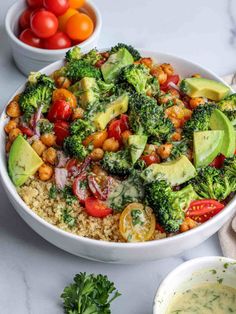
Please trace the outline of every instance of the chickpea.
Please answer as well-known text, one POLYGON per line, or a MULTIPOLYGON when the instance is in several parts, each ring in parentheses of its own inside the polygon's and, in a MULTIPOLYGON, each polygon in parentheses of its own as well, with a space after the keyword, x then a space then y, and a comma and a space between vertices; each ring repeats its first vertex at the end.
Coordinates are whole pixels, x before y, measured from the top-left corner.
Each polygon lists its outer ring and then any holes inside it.
POLYGON ((56 144, 56 136, 54 134, 50 133, 44 133, 46 134, 41 135, 40 139, 44 145, 48 146, 49 147, 50 147, 56 144))
POLYGON ((103 144, 103 147, 102 147, 104 151, 115 152, 119 150, 119 142, 113 138, 109 138, 105 140, 103 144))
POLYGON ((133 134, 132 133, 130 130, 128 130, 124 131, 121 135, 123 144, 126 145, 127 145, 129 136, 133 134))
POLYGON ((11 141, 7 141, 5 148, 7 154, 8 152, 9 154, 9 152, 11 148, 12 142, 11 141))
POLYGON ((201 78, 201 75, 197 73, 196 73, 191 76, 194 78, 201 78))
POLYGON ((83 118, 84 114, 84 110, 82 108, 78 107, 74 109, 73 112, 72 116, 72 120, 81 119, 83 118))
POLYGON ((47 181, 48 180, 52 177, 53 173, 53 168, 51 166, 44 164, 38 169, 39 177, 39 179, 43 181, 47 181))
POLYGON ((18 135, 22 134, 22 132, 19 128, 15 128, 11 130, 9 134, 9 140, 12 142, 16 139, 18 135))
POLYGON ((157 148, 157 152, 159 156, 163 159, 167 159, 170 156, 173 145, 174 144, 168 143, 161 145, 157 148))
POLYGON ((174 74, 174 70, 171 64, 166 63, 162 63, 164 64, 161 64, 161 67, 164 72, 169 76, 170 76, 174 74))
POLYGON ((98 176, 106 176, 108 175, 106 171, 102 169, 102 167, 97 164, 94 164, 92 168, 92 172, 98 176))
POLYGON ((151 70, 151 74, 157 78, 160 84, 164 84, 165 83, 167 79, 167 75, 162 69, 160 66, 154 66, 151 70))
POLYGON ((169 117, 173 124, 175 128, 177 128, 181 127, 182 123, 181 120, 177 119, 178 118, 169 117))
POLYGON ((32 147, 39 156, 41 156, 46 149, 46 147, 42 142, 41 140, 37 140, 33 142, 32 147))
POLYGON ((42 157, 43 161, 46 162, 47 162, 53 165, 56 163, 57 157, 57 153, 55 149, 51 147, 49 148, 43 152, 42 157))
POLYGON ((7 107, 6 112, 9 117, 16 118, 20 116, 21 116, 21 112, 20 108, 19 103, 15 101, 11 101, 9 105, 7 107))
POLYGON ((151 58, 141 58, 138 62, 145 65, 146 66, 151 69, 153 64, 153 62, 151 58))
POLYGON ((185 232, 196 227, 197 225, 197 223, 195 221, 188 217, 187 216, 183 222, 180 227, 180 232, 182 232, 180 233, 185 232))
POLYGON ((176 132, 173 133, 171 137, 172 141, 180 141, 182 137, 181 133, 176 131, 176 132))
POLYGON ((192 110, 193 109, 194 109, 200 105, 205 104, 205 100, 201 97, 198 97, 190 99, 189 104, 192 110))
POLYGON ((18 126, 17 125, 16 121, 12 120, 11 120, 5 125, 4 129, 7 134, 8 134, 14 129, 18 126))
POLYGON ((98 161, 102 159, 104 155, 104 151, 100 148, 95 148, 91 153, 90 155, 93 161, 98 161))
POLYGON ((71 85, 71 81, 67 78, 62 76, 58 76, 60 77, 56 78, 55 82, 57 87, 60 88, 64 88, 66 89, 71 85))
POLYGON ((14 101, 18 102, 21 94, 18 94, 14 96, 13 101, 14 101))

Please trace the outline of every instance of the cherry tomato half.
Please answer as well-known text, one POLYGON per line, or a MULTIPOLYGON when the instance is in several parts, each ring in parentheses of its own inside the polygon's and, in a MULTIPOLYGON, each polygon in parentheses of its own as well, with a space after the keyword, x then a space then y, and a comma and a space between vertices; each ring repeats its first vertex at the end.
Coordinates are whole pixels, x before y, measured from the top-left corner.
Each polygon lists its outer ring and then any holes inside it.
POLYGON ((161 90, 165 92, 168 91, 169 87, 169 83, 171 82, 177 85, 180 79, 179 75, 172 75, 170 76, 169 76, 164 84, 161 84, 160 89, 161 87, 161 90))
POLYGON ((57 120, 69 120, 70 117, 72 113, 72 109, 69 102, 68 102, 64 100, 55 100, 49 110, 48 115, 47 117, 50 122, 53 122, 57 120))
POLYGON ((32 137, 34 134, 33 130, 28 127, 22 126, 19 127, 19 128, 22 132, 22 133, 28 137, 32 137))
POLYGON ((224 204, 212 199, 206 199, 202 200, 192 201, 185 215, 196 221, 200 223, 202 223, 208 220, 217 214, 224 208, 224 204))
POLYGON ((86 0, 69 0, 69 4, 71 8, 78 9, 80 8, 84 5, 85 1, 86 0))
POLYGON ((111 138, 113 137, 121 143, 122 141, 122 133, 129 129, 128 120, 128 116, 123 114, 122 114, 120 119, 114 120, 111 122, 108 128, 108 137, 111 138))
POLYGON ((93 148, 102 148, 104 141, 107 139, 108 135, 107 131, 105 130, 103 131, 99 131, 94 133, 90 135, 83 141, 83 145, 86 146, 87 146, 91 144, 95 147, 93 148))
POLYGON ((39 8, 43 6, 43 0, 27 0, 28 5, 32 8, 39 8))
POLYGON ((26 44, 31 46, 34 47, 38 48, 42 48, 42 43, 41 39, 36 36, 32 31, 32 30, 28 28, 24 30, 20 33, 19 39, 26 44))
POLYGON ((44 40, 43 45, 45 49, 63 49, 71 47, 72 44, 70 39, 67 35, 62 32, 57 32, 57 33, 50 37, 44 40))
POLYGON ((71 16, 68 20, 66 24, 66 32, 69 37, 73 40, 83 41, 90 37, 93 32, 94 28, 94 25, 92 19, 86 14, 82 13, 78 13, 76 14, 71 16))
POLYGON ((147 166, 151 165, 151 164, 160 162, 160 160, 156 153, 150 153, 152 154, 143 155, 142 154, 141 159, 144 160, 144 162, 145 162, 147 166))
POLYGON ((107 216, 112 213, 112 209, 106 206, 107 205, 103 202, 94 197, 88 197, 85 201, 85 209, 88 215, 95 217, 102 218, 106 217, 107 216))
POLYGON ((219 169, 222 168, 225 158, 225 156, 221 154, 215 158, 209 165, 211 166, 219 169))
POLYGON ((64 14, 58 17, 59 25, 59 30, 63 32, 65 32, 66 28, 66 24, 69 18, 74 15, 78 13, 78 11, 72 8, 69 8, 64 14))
POLYGON ((74 180, 72 188, 73 188, 73 192, 77 197, 80 203, 84 204, 89 197, 90 196, 90 192, 88 186, 87 180, 87 176, 86 172, 83 172, 74 180))
POLYGON ((45 8, 53 13, 57 16, 63 15, 67 10, 69 8, 69 4, 68 0, 43 0, 43 4, 45 8))
POLYGON ((19 21, 19 25, 21 30, 23 30, 30 27, 30 19, 32 11, 31 9, 27 9, 25 10, 24 10, 20 16, 19 21))
POLYGON ((106 200, 108 197, 109 190, 113 180, 112 178, 108 176, 100 175, 96 176, 96 175, 91 174, 89 175, 88 176, 88 184, 91 191, 95 197, 101 200, 106 200))
POLYGON ((61 146, 63 143, 65 138, 69 136, 69 123, 65 121, 56 121, 54 124, 54 130, 56 137, 56 141, 57 145, 61 146))
POLYGON ((63 88, 57 88, 53 93, 53 98, 52 96, 53 102, 59 100, 63 100, 69 103, 72 108, 76 108, 77 107, 77 103, 75 95, 68 90, 63 88))
POLYGON ((30 23, 32 31, 39 37, 42 38, 47 38, 52 36, 57 32, 58 26, 58 20, 56 16, 53 13, 46 10, 39 10, 37 11, 31 15, 31 19, 30 23))

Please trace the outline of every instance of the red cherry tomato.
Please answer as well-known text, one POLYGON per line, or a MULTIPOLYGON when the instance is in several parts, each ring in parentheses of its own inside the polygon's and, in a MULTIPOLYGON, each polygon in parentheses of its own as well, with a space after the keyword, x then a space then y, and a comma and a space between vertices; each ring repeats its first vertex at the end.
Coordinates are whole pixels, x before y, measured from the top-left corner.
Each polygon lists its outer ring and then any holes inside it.
POLYGON ((152 154, 143 155, 142 154, 141 159, 145 161, 146 165, 148 166, 154 163, 158 163, 159 162, 159 158, 158 157, 155 153, 150 153, 152 154))
POLYGON ((69 7, 69 1, 67 0, 43 0, 43 4, 45 8, 53 13, 57 16, 63 15, 66 12, 69 7))
POLYGON ((215 158, 209 165, 211 166, 219 169, 222 168, 225 158, 225 156, 221 154, 215 158))
POLYGON ((36 36, 31 30, 27 28, 23 31, 21 33, 19 37, 20 40, 26 44, 37 48, 42 48, 42 43, 41 39, 36 36))
POLYGON ((74 159, 71 159, 67 162, 66 167, 69 176, 74 176, 74 177, 78 175, 78 163, 77 159, 73 158, 74 159))
POLYGON ((121 134, 125 131, 129 129, 128 120, 128 116, 126 115, 121 115, 121 118, 117 120, 113 120, 110 124, 108 128, 108 137, 111 138, 113 137, 120 142, 122 142, 122 139, 121 134))
POLYGON ((157 230, 162 233, 165 233, 165 231, 163 227, 158 223, 156 221, 156 230, 157 230))
POLYGON ((87 177, 87 176, 86 172, 83 172, 74 180, 72 188, 73 188, 73 192, 77 197, 80 203, 84 204, 85 203, 87 198, 89 198, 90 194, 90 192, 88 188, 87 177))
POLYGON ((47 117, 49 121, 53 122, 59 120, 69 120, 70 117, 72 113, 72 109, 69 102, 68 102, 64 100, 55 100, 49 110, 48 115, 47 117))
POLYGON ((43 6, 43 0, 27 0, 28 5, 32 8, 39 8, 43 6))
POLYGON ((101 200, 106 200, 108 196, 112 182, 112 178, 111 177, 102 175, 98 176, 90 174, 88 177, 88 184, 91 191, 95 197, 101 200))
POLYGON ((56 121, 54 124, 54 130, 56 137, 56 141, 57 145, 61 146, 63 143, 65 138, 69 136, 69 123, 64 121, 56 121))
POLYGON ((30 19, 32 11, 31 9, 27 9, 23 11, 19 19, 19 25, 21 30, 23 30, 27 28, 30 28, 30 19))
POLYGON ((56 16, 51 12, 44 10, 39 10, 37 11, 31 15, 31 19, 30 23, 32 31, 39 37, 42 38, 47 38, 52 36, 57 32, 58 26, 58 20, 56 16))
POLYGON ((94 197, 88 197, 85 201, 85 209, 88 215, 95 217, 102 218, 107 216, 112 213, 112 209, 107 207, 105 203, 101 201, 94 197))
POLYGON ((191 202, 186 214, 186 216, 187 216, 196 221, 200 223, 202 223, 208 220, 217 214, 224 208, 223 204, 215 200, 211 199, 203 199, 205 200, 201 200, 193 201, 191 202))
POLYGON ((164 84, 160 84, 162 85, 160 86, 161 90, 165 92, 168 91, 169 87, 169 83, 171 82, 175 84, 176 85, 177 85, 180 79, 179 75, 172 75, 170 76, 169 76, 164 84))
POLYGON ((45 49, 63 49, 71 47, 72 44, 70 39, 67 35, 62 32, 57 32, 57 33, 50 37, 44 40, 43 45, 45 49))
POLYGON ((21 126, 19 128, 22 132, 22 133, 28 137, 32 137, 34 134, 33 130, 27 127, 21 126))
POLYGON ((129 129, 129 119, 128 115, 124 114, 121 114, 120 121, 121 121, 120 123, 121 131, 123 132, 129 129))

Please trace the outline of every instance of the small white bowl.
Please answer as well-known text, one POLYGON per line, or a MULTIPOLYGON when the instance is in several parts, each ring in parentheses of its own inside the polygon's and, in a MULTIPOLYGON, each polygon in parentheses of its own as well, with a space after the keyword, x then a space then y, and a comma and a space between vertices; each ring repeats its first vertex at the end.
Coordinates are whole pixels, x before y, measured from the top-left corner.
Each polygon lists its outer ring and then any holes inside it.
POLYGON ((163 281, 158 289, 155 297, 154 302, 153 314, 163 314, 167 312, 168 307, 174 296, 175 292, 183 292, 197 286, 207 283, 218 283, 220 282, 225 285, 236 289, 236 260, 231 259, 223 257, 213 256, 197 258, 184 263, 171 272, 163 281))
MULTIPOLYGON (((64 49, 52 50, 36 48, 30 46, 24 43, 18 39, 17 35, 19 30, 18 25, 19 17, 26 7, 25 1, 23 0, 18 1, 10 7, 6 15, 5 22, 5 26, 9 41, 12 49, 12 53, 16 64, 20 71, 27 76, 31 71, 37 71, 48 65, 53 62, 64 58, 66 52, 68 48, 64 49)), ((83 9, 92 19, 94 23, 95 27, 93 34, 89 38, 78 45, 82 49, 83 53, 92 49, 97 45, 100 35, 102 24, 102 20, 100 12, 96 6, 91 0, 87 0, 85 4, 83 9)))

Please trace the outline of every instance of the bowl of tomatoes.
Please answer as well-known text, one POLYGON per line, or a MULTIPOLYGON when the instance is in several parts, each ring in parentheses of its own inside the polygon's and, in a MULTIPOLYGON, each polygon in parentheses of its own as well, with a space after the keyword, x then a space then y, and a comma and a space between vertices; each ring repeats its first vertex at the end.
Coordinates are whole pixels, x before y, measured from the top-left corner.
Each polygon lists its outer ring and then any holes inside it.
POLYGON ((91 0, 20 0, 11 6, 8 11, 5 20, 5 27, 12 50, 13 57, 17 66, 22 73, 26 75, 32 71, 36 71, 59 59, 63 59, 66 51, 71 47, 77 45, 85 52, 95 47, 99 39, 102 25, 101 15, 98 9, 91 0))

